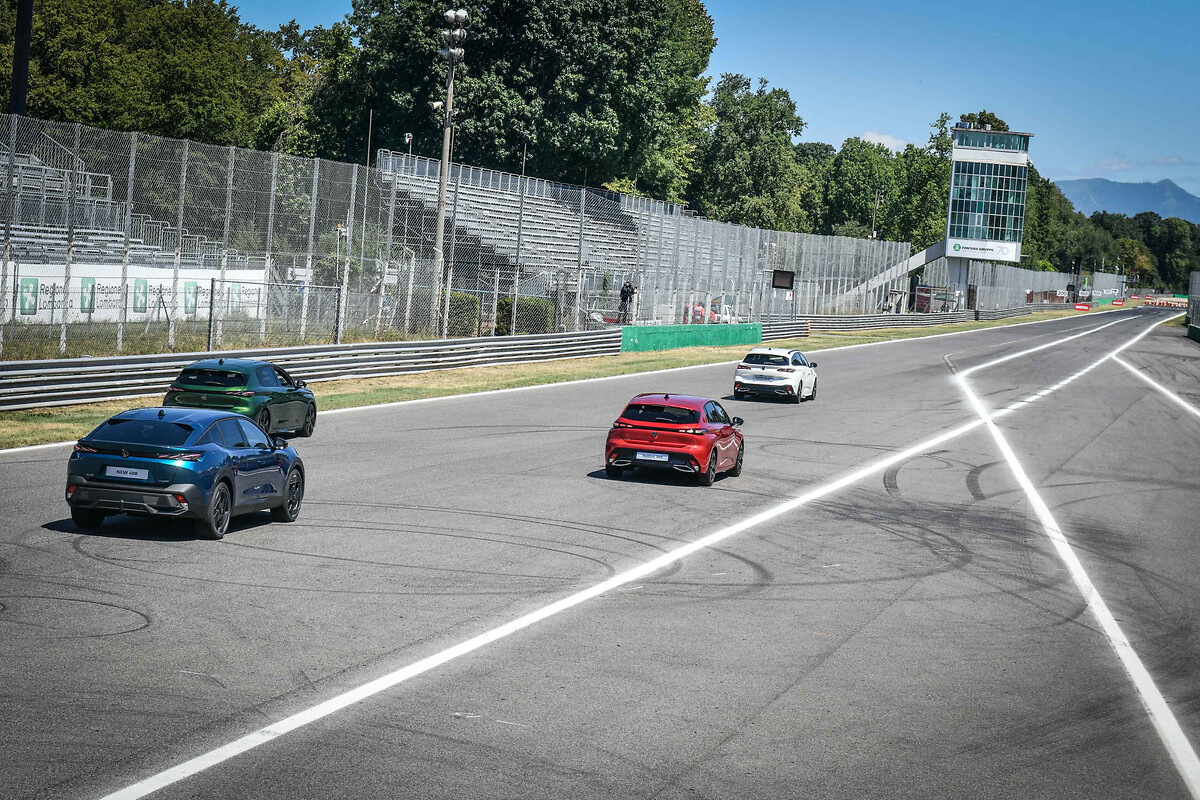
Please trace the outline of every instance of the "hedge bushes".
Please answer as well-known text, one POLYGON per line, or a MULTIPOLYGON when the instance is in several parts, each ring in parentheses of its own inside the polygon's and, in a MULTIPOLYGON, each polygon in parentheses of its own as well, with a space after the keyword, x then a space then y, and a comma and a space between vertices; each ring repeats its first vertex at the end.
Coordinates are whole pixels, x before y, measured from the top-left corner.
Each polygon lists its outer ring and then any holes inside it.
MULTIPOLYGON (((521 297, 518 300, 516 334, 548 333, 553 332, 555 313, 555 304, 547 298, 521 297)), ((512 297, 503 297, 498 302, 496 326, 496 335, 511 335, 512 309, 512 297)))

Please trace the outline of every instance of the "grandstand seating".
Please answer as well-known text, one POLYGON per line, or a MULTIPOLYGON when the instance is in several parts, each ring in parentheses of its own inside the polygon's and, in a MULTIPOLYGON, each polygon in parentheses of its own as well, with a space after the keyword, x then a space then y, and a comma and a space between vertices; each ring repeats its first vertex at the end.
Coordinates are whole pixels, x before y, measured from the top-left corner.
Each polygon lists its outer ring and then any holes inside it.
MULTIPOLYGON (((114 178, 110 175, 88 171, 82 161, 77 161, 75 173, 49 165, 32 153, 10 154, 6 146, 0 145, 0 174, 6 174, 11 165, 13 173, 12 192, 3 196, 4 207, 11 208, 10 244, 23 261, 49 263, 64 260, 68 244, 68 217, 70 213, 72 177, 75 187, 72 259, 77 262, 102 263, 120 263, 124 258, 126 217, 130 223, 130 260, 138 265, 173 267, 180 234, 174 226, 142 214, 128 214, 127 204, 113 199, 114 178)), ((190 233, 182 230, 181 266, 218 268, 221 260, 221 244, 190 233)), ((248 266, 249 258, 231 250, 228 265, 248 266)))

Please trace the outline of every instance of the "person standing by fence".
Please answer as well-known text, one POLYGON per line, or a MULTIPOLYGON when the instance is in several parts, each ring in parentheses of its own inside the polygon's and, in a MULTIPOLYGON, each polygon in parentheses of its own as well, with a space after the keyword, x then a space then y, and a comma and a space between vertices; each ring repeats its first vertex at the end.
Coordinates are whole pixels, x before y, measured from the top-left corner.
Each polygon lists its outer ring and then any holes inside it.
POLYGON ((629 324, 631 321, 631 315, 634 297, 637 291, 631 280, 627 279, 620 291, 620 302, 618 310, 618 320, 620 324, 629 324))

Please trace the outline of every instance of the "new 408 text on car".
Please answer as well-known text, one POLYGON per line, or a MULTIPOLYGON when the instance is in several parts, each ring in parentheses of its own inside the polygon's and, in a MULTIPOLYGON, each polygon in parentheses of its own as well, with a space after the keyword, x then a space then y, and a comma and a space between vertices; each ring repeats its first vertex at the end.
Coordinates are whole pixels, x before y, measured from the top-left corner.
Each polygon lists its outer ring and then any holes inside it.
POLYGON ((608 433, 605 451, 605 468, 608 478, 619 478, 627 468, 662 469, 696 475, 700 485, 711 486, 718 474, 723 472, 735 477, 742 473, 744 440, 740 427, 744 421, 739 417, 730 417, 717 400, 701 397, 666 394, 640 394, 631 399, 608 433))

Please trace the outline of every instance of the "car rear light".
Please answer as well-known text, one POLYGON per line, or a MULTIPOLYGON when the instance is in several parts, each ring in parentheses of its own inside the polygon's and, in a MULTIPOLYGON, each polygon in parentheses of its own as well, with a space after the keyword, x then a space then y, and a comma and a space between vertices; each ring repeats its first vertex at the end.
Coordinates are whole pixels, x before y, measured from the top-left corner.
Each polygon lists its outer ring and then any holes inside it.
POLYGON ((230 393, 232 396, 243 397, 253 397, 256 393, 253 391, 239 391, 230 393))
POLYGON ((81 452, 86 453, 96 453, 99 451, 94 448, 78 443, 74 447, 74 452, 79 453, 81 452))
POLYGON ((78 486, 71 485, 66 488, 66 494, 67 498, 71 498, 75 492, 78 486))
POLYGON ((182 461, 196 462, 203 459, 205 453, 197 452, 190 453, 164 453, 156 454, 154 458, 163 460, 182 461))
POLYGON ((794 368, 786 367, 777 368, 778 372, 788 373, 792 373, 796 371, 794 368))
POLYGON ((743 364, 739 364, 736 369, 739 370, 747 370, 751 368, 747 365, 743 364))
POLYGON ((705 435, 708 431, 703 428, 685 428, 678 431, 685 434, 696 435, 705 435))
POLYGON ((636 426, 628 423, 624 423, 619 421, 614 421, 612 425, 613 428, 632 428, 636 426))
POLYGON ((172 495, 176 501, 182 505, 187 505, 187 501, 185 496, 177 493, 172 495))
POLYGON ((173 392, 183 391, 180 387, 174 384, 168 385, 168 392, 173 392))

